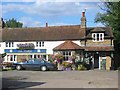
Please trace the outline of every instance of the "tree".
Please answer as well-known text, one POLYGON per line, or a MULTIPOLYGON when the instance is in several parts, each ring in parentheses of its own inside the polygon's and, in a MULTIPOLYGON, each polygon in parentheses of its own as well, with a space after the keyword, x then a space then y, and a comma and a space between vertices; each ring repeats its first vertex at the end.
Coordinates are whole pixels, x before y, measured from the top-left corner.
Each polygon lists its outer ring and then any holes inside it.
POLYGON ((0 58, 4 58, 6 55, 6 53, 2 53, 4 54, 0 54, 0 58))
POLYGON ((104 2, 104 7, 100 7, 103 11, 104 9, 104 13, 98 13, 95 19, 95 22, 100 22, 104 24, 105 26, 109 26, 113 28, 112 29, 114 37, 114 45, 115 49, 114 56, 114 67, 116 70, 119 66, 120 68, 120 63, 119 59, 120 55, 120 2, 104 2))
POLYGON ((113 28, 112 29, 114 35, 115 41, 118 41, 116 42, 120 43, 120 2, 104 2, 104 7, 99 7, 105 12, 103 13, 98 13, 96 16, 95 21, 96 23, 99 22, 103 23, 105 26, 109 26, 113 28))
POLYGON ((9 20, 5 22, 5 27, 10 28, 21 28, 23 25, 24 24, 18 21, 13 18, 11 19, 9 19, 9 20))

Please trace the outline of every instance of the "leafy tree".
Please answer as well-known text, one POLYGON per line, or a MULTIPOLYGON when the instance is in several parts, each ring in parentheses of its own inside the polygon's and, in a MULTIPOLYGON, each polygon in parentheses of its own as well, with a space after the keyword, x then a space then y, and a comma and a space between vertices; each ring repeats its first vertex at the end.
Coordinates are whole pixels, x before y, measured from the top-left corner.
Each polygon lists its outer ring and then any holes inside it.
POLYGON ((103 13, 99 13, 96 15, 95 22, 100 22, 104 24, 105 26, 109 26, 112 27, 113 35, 114 33, 115 41, 118 41, 116 42, 120 43, 120 2, 104 2, 104 7, 99 7, 105 12, 103 13))
POLYGON ((113 28, 112 29, 114 36, 114 47, 115 45, 114 60, 115 60, 114 63, 114 68, 117 69, 120 65, 119 57, 120 55, 120 1, 118 2, 104 2, 104 7, 99 7, 105 12, 103 13, 98 13, 95 19, 95 22, 100 22, 104 24, 105 26, 109 26, 113 28))
POLYGON ((23 25, 24 24, 18 21, 13 18, 11 19, 9 19, 9 20, 5 22, 5 27, 10 28, 21 28, 23 25))
POLYGON ((0 54, 0 58, 4 58, 6 55, 6 53, 2 53, 4 54, 0 54))

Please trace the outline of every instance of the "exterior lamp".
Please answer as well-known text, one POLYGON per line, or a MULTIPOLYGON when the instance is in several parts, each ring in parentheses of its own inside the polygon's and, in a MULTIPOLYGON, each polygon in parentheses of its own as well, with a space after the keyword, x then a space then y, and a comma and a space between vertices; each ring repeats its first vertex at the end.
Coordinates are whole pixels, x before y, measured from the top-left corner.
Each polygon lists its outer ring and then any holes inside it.
POLYGON ((89 55, 86 53, 85 56, 86 57, 89 55))
POLYGON ((113 59, 113 52, 111 52, 111 56, 113 59))
POLYGON ((98 54, 98 52, 95 53, 98 54))

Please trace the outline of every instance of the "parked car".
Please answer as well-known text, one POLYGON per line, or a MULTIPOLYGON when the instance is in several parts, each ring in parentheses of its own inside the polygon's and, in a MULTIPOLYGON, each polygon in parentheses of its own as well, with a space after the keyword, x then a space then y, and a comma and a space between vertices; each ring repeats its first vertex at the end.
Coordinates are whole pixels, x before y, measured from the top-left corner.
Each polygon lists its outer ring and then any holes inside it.
POLYGON ((50 70, 55 70, 56 68, 56 66, 54 64, 44 60, 40 59, 32 59, 22 62, 18 62, 13 64, 13 68, 18 69, 16 70, 26 69, 30 69, 34 70, 38 69, 43 71, 50 70))

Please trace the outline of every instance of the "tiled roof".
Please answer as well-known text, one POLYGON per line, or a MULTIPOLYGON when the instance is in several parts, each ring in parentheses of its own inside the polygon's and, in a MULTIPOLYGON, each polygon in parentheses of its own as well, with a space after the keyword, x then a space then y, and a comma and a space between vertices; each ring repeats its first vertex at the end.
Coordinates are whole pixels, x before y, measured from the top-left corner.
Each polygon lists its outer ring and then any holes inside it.
POLYGON ((83 38, 84 38, 84 29, 83 31, 80 27, 80 25, 75 25, 77 26, 73 25, 75 26, 53 26, 49 27, 33 28, 24 28, 6 29, 2 30, 2 40, 5 41, 48 41, 46 40, 50 41, 54 41, 65 40, 79 40, 83 38))
MULTIPOLYGON (((4 28, 3 30, 0 30, 0 36, 2 39, 2 41, 60 41, 64 40, 62 41, 69 40, 78 40, 83 39, 85 38, 84 34, 85 36, 85 30, 84 30, 79 26, 81 25, 73 25, 71 26, 51 26, 47 27, 33 28, 18 28, 8 29, 4 28)), ((89 28, 86 28, 86 38, 92 38, 91 35, 92 37, 91 33, 92 29, 93 31, 95 30, 96 32, 98 28, 98 32, 100 30, 104 31, 105 29, 105 38, 113 38, 113 35, 111 29, 107 27, 101 27, 97 28, 99 27, 95 28, 96 27, 91 28, 87 27, 89 28)))
POLYGON ((105 32, 105 29, 98 27, 97 27, 92 30, 90 31, 93 32, 105 32))
POLYGON ((84 47, 85 49, 85 51, 114 51, 114 47, 112 46, 88 46, 84 47))
POLYGON ((105 34, 105 38, 113 38, 113 36, 112 29, 109 27, 95 27, 91 28, 93 27, 88 27, 86 31, 86 38, 92 38, 92 34, 91 36, 92 33, 100 32, 104 32, 105 34))
POLYGON ((77 50, 84 49, 82 47, 71 41, 65 41, 65 42, 54 48, 53 50, 77 50))

